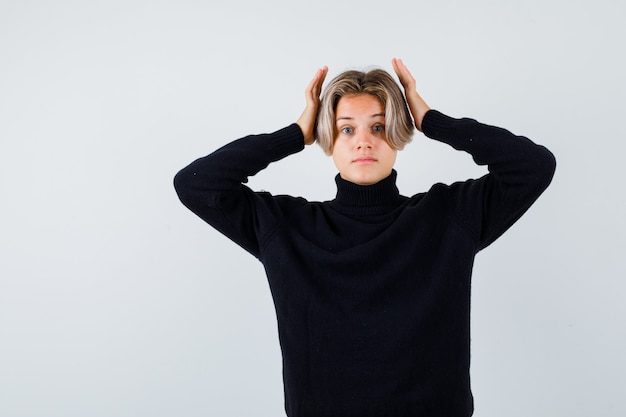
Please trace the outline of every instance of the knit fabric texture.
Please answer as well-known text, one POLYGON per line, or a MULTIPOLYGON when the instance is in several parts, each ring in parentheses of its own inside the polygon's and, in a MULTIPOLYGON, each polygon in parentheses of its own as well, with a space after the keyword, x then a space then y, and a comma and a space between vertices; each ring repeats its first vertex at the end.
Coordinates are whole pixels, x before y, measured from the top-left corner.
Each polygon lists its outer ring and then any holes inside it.
POLYGON ((235 141, 190 164, 175 176, 175 187, 181 201, 198 216, 263 262, 275 306, 282 354, 286 414, 290 417, 370 417, 432 416, 467 417, 473 414, 473 398, 470 385, 470 285, 475 255, 505 232, 531 205, 551 182, 556 164, 552 152, 524 137, 468 118, 455 119, 433 109, 423 118, 423 134, 470 154, 478 165, 487 165, 489 172, 480 178, 448 184, 434 184, 430 190, 407 197, 401 194, 396 186, 397 171, 375 185, 363 186, 346 181, 336 175, 337 193, 334 200, 319 202, 296 197, 253 191, 245 185, 248 178, 273 163, 304 148, 302 131, 295 123, 271 134, 251 135, 235 141))

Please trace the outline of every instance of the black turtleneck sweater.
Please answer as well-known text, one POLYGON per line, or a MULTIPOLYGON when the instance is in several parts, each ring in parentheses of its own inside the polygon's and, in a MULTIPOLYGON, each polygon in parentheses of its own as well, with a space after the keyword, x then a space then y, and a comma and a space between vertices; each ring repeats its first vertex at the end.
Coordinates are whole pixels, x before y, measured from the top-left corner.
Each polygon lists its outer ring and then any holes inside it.
POLYGON ((304 148, 302 133, 296 123, 271 134, 253 135, 235 141, 185 167, 175 176, 175 187, 182 202, 197 215, 259 259, 265 267, 277 315, 282 354, 286 412, 289 417, 445 416, 466 417, 473 413, 473 400, 470 388, 470 284, 474 256, 508 229, 550 184, 555 168, 555 159, 547 149, 513 133, 469 119, 454 119, 432 109, 424 116, 423 134, 471 154, 477 164, 488 165, 489 173, 479 179, 446 185, 437 183, 427 192, 405 197, 395 188, 396 172, 373 186, 360 186, 336 177, 337 193, 335 200, 311 203, 305 199, 253 191, 242 183, 268 165, 304 148))

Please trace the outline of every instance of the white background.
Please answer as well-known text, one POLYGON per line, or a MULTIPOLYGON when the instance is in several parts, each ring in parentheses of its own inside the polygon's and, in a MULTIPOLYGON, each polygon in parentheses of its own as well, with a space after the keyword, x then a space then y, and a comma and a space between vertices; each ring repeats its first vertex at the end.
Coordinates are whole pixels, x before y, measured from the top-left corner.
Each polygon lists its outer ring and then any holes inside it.
MULTIPOLYGON (((0 0, 0 417, 274 416, 284 415, 280 355, 273 307, 261 264, 181 206, 171 185, 174 174, 189 162, 244 134, 274 131, 296 120, 304 105, 303 90, 319 66, 329 65, 331 77, 348 68, 381 67, 391 71, 390 58, 402 57, 416 78, 419 91, 431 106, 455 117, 466 116, 507 128, 546 146, 557 156, 558 166, 552 186, 508 233, 478 256, 474 272, 472 327, 472 380, 478 417, 626 416, 625 248, 624 143, 625 82, 623 4, 616 0, 572 1, 314 1, 66 1, 0 0)), ((418 135, 397 160, 399 190, 407 195, 426 190, 431 184, 482 175, 469 156, 418 135)), ((251 181, 252 187, 319 200, 333 199, 335 167, 316 145, 270 167, 251 181)))

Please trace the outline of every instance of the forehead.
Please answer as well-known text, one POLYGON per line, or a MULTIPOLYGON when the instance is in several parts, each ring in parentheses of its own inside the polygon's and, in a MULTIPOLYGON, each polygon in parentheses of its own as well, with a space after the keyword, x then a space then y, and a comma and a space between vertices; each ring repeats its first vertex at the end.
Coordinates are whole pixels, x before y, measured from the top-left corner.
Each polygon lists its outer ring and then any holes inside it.
POLYGON ((343 118, 364 117, 377 117, 384 116, 383 104, 380 102, 378 98, 370 94, 360 94, 358 95, 349 95, 341 97, 337 103, 336 114, 337 119, 343 118))

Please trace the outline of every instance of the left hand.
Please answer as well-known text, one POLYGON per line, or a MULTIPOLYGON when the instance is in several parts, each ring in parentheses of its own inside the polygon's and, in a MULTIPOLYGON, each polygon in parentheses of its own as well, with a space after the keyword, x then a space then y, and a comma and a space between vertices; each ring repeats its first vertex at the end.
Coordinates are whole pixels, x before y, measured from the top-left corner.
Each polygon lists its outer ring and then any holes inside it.
POLYGON ((425 114, 431 109, 418 93, 416 89, 416 81, 401 59, 393 58, 392 61, 392 65, 401 83, 405 90, 405 94, 409 108, 413 117, 416 128, 420 131, 422 131, 422 122, 425 114))

